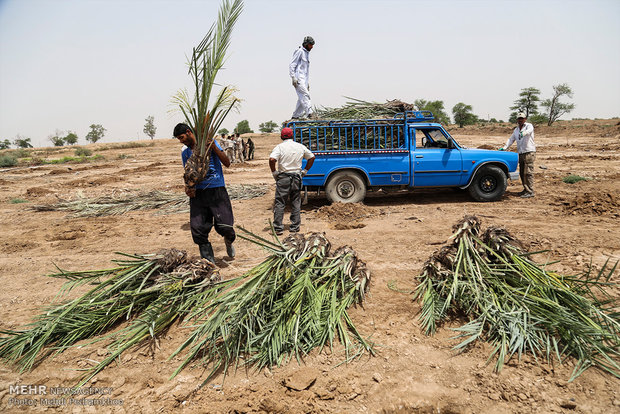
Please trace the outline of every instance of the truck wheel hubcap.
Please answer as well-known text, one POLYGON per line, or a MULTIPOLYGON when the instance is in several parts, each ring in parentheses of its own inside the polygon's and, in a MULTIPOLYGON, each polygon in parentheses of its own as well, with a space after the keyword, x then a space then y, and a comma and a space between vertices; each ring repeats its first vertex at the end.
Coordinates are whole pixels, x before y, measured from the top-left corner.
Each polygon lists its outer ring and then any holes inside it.
POLYGON ((490 176, 485 176, 481 181, 480 185, 481 189, 485 192, 491 192, 496 188, 497 184, 497 183, 494 177, 490 176))
POLYGON ((352 182, 348 181, 343 181, 339 183, 338 184, 336 188, 337 194, 342 198, 350 198, 355 191, 355 188, 352 182))

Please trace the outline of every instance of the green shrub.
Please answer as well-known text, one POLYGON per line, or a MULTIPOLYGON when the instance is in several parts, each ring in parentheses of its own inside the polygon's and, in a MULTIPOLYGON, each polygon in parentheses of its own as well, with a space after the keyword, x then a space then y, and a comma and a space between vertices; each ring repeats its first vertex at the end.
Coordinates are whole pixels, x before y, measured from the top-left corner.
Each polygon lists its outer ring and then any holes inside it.
POLYGON ((16 157, 12 154, 3 154, 1 155, 0 156, 0 167, 13 167, 13 166, 17 165, 17 157, 16 157))
POLYGON ((562 180, 564 183, 573 184, 579 182, 579 181, 590 180, 590 178, 583 177, 578 175, 571 174, 563 178, 562 180))
POLYGON ((14 204, 27 203, 28 201, 24 199, 16 198, 9 200, 10 205, 11 204, 14 204))
POLYGON ((31 156, 32 151, 20 148, 15 150, 10 153, 15 156, 17 158, 26 158, 31 156))
POLYGON ((98 151, 102 151, 118 149, 129 149, 134 148, 151 147, 155 145, 154 141, 149 143, 127 142, 129 143, 125 143, 108 145, 103 146, 97 149, 98 151))
POLYGON ((80 147, 75 149, 75 155, 79 157, 87 157, 92 155, 92 151, 86 148, 85 148, 80 147))

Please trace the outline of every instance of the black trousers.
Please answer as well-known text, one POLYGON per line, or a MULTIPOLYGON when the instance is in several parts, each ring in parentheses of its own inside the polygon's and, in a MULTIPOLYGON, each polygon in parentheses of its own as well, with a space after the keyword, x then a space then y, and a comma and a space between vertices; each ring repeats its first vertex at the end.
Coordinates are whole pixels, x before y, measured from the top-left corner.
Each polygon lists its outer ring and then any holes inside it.
POLYGON ((193 242, 199 245, 208 243, 208 237, 211 230, 214 226, 217 233, 224 237, 227 241, 231 243, 235 240, 236 236, 234 229, 234 219, 230 199, 225 187, 215 187, 217 188, 197 189, 195 198, 190 198, 190 225, 193 242))

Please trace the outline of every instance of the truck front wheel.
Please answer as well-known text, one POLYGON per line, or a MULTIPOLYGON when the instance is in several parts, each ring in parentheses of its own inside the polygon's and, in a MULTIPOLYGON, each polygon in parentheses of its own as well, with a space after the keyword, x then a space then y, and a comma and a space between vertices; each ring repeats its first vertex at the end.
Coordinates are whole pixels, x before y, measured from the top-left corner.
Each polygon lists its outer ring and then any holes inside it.
POLYGON ((471 197, 477 201, 486 202, 491 201, 495 201, 501 198, 507 187, 507 179, 505 174, 501 168, 491 165, 487 165, 480 168, 477 172, 472 182, 468 188, 471 197))
POLYGON ((364 198, 366 193, 366 189, 365 182, 359 174, 351 171, 342 171, 334 174, 327 183, 325 189, 328 200, 332 203, 336 202, 351 203, 361 202, 364 198))

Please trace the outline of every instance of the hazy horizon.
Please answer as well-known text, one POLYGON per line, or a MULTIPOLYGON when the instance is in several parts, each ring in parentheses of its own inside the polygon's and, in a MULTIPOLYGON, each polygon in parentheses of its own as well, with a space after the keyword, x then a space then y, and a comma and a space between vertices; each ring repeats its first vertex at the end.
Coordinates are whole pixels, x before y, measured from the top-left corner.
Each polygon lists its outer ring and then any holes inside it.
MULTIPOLYGON (((380 103, 393 98, 412 103, 417 99, 444 101, 447 114, 460 101, 473 106, 473 112, 480 117, 507 121, 513 102, 524 87, 540 88, 542 100, 551 97, 553 86, 565 82, 573 89, 575 110, 560 119, 585 118, 611 118, 620 116, 620 2, 614 0, 574 1, 411 1, 306 1, 246 0, 244 10, 234 31, 225 70, 219 74, 218 83, 235 85, 243 102, 239 113, 231 113, 222 126, 232 131, 239 121, 247 119, 256 133, 261 122, 273 121, 279 124, 290 117, 297 98, 288 78, 288 65, 293 51, 307 34, 317 41, 311 53, 310 91, 314 106, 339 107, 347 101, 346 96, 380 103)), ((170 97, 183 87, 192 90, 185 59, 215 20, 220 2, 213 0, 152 0, 0 0, 0 140, 14 140, 17 134, 30 138, 35 146, 52 146, 47 137, 57 130, 76 132, 82 145, 90 124, 102 124, 107 130, 102 143, 148 138, 142 131, 147 116, 155 116, 156 138, 169 138, 175 124, 184 120, 180 113, 171 113, 170 97)))

